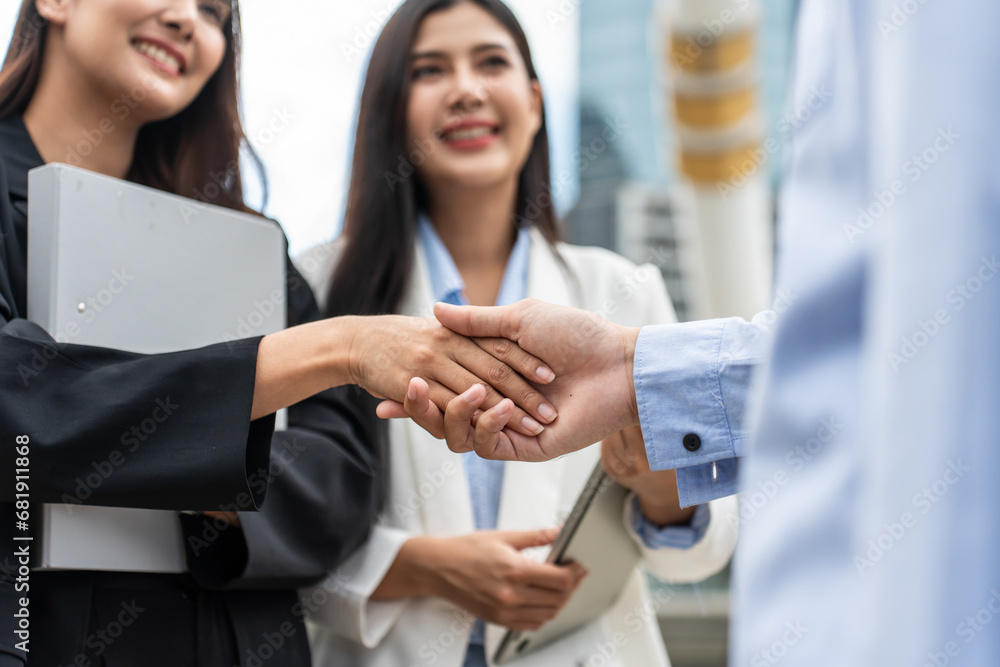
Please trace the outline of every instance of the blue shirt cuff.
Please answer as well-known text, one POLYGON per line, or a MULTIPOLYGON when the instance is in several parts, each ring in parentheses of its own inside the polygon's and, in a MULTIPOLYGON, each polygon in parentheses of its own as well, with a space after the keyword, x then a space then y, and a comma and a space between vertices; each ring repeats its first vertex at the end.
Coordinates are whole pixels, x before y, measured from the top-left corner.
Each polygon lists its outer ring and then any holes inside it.
POLYGON ((634 531, 640 538, 645 546, 650 549, 671 548, 676 549, 690 549, 702 539, 707 531, 711 516, 710 510, 707 504, 698 505, 688 525, 674 525, 662 527, 658 527, 651 523, 643 514, 637 496, 633 494, 629 505, 630 523, 634 531))
POLYGON ((689 506, 736 493, 736 458, 744 453, 748 436, 745 424, 745 412, 750 393, 753 371, 765 355, 765 340, 757 326, 737 318, 644 327, 640 332, 635 350, 634 379, 638 410, 649 462, 652 470, 677 469, 681 506, 689 506))

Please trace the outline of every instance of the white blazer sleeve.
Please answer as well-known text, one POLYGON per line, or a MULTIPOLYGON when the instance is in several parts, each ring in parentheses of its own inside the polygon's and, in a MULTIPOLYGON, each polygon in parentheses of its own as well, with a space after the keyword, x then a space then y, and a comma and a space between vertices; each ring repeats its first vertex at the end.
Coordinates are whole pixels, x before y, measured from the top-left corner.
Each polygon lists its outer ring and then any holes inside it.
POLYGON ((325 604, 313 604, 310 619, 338 635, 372 649, 379 644, 402 614, 409 603, 405 600, 395 601, 370 600, 371 596, 396 558, 401 546, 413 536, 405 531, 384 525, 375 525, 368 541, 339 568, 320 583, 304 592, 305 598, 315 601, 326 597, 325 604))
POLYGON ((667 583, 688 583, 702 580, 722 570, 729 561, 734 551, 738 532, 737 496, 730 496, 709 502, 710 519, 704 537, 689 548, 681 549, 667 547, 651 550, 633 530, 631 513, 635 504, 627 502, 625 508, 625 525, 642 553, 643 564, 650 574, 667 583))

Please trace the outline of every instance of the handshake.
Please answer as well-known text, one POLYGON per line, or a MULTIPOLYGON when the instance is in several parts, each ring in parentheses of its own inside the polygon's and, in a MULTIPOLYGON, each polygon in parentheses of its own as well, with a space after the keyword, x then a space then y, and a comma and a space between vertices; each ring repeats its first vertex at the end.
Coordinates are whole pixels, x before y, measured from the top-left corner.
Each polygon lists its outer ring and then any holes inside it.
MULTIPOLYGON (((403 401, 385 400, 377 407, 380 418, 410 418, 438 438, 443 438, 454 452, 474 451, 482 458, 536 462, 548 460, 581 449, 639 423, 632 373, 638 329, 618 326, 593 313, 528 299, 506 307, 461 307, 437 303, 433 314, 448 332, 469 338, 493 359, 484 366, 481 360, 464 367, 474 377, 460 395, 447 388, 455 384, 442 379, 440 366, 425 375, 416 374, 409 379, 403 401)), ((380 398, 387 397, 371 389, 372 381, 358 383, 380 398)))

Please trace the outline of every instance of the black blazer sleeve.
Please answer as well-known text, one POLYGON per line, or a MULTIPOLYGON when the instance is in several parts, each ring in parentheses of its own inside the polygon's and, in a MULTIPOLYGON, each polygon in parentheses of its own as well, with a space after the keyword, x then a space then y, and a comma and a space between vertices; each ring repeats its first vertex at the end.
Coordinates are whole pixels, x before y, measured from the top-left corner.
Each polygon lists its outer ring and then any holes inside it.
MULTIPOLYGON (((182 516, 189 568, 196 581, 209 588, 295 588, 319 580, 367 540, 381 494, 379 440, 368 395, 353 387, 339 387, 322 393, 289 408, 289 430, 275 433, 271 451, 270 482, 267 501, 258 513, 239 513, 241 528, 229 527, 223 521, 200 516, 182 516)), ((321 318, 310 288, 288 261, 288 305, 290 326, 321 318)), ((245 510, 238 502, 217 509, 245 510)))
MULTIPOLYGON (((4 196, 0 200, 0 440, 6 453, 0 465, 0 501, 14 501, 13 446, 18 435, 30 437, 30 489, 32 502, 74 502, 99 505, 171 509, 206 509, 240 492, 248 492, 255 507, 263 502, 265 488, 249 489, 249 472, 266 464, 274 418, 250 422, 258 339, 163 355, 143 355, 93 347, 56 343, 44 330, 20 317, 11 284, 11 261, 23 263, 16 245, 11 204, 4 196)), ((7 191, 6 175, 0 163, 0 194, 7 191)))

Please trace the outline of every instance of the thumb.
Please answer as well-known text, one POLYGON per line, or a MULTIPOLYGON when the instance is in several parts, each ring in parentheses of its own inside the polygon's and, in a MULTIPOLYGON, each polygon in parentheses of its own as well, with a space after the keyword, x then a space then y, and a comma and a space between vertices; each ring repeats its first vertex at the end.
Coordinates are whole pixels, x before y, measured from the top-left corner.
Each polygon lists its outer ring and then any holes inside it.
POLYGON ((409 417, 405 410, 403 404, 390 400, 385 400, 378 404, 376 411, 377 416, 382 419, 400 419, 409 417))
POLYGON ((518 550, 549 545, 554 541, 560 532, 560 528, 548 528, 528 531, 503 531, 498 533, 498 537, 512 547, 518 550))
POLYGON ((512 332, 508 330, 506 314, 510 311, 510 307, 491 307, 457 306, 439 302, 434 305, 434 315, 443 326, 461 335, 470 337, 493 338, 509 338, 512 332))

